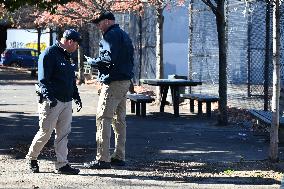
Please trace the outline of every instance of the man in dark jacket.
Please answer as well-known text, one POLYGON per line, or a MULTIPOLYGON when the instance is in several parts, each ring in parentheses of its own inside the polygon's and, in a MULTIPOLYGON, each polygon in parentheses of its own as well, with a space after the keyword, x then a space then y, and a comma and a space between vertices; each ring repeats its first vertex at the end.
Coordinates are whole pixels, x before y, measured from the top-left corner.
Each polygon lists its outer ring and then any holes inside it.
POLYGON ((130 81, 133 77, 133 47, 132 42, 127 33, 120 28, 118 24, 115 24, 115 17, 111 12, 105 11, 107 12, 102 12, 98 18, 93 21, 100 30, 104 36, 100 42, 99 58, 92 59, 91 63, 99 69, 99 79, 102 83, 101 93, 100 93, 96 117, 97 134, 96 132, 97 151, 96 160, 84 164, 85 168, 98 169, 107 169, 111 168, 111 165, 124 166, 125 164, 125 152, 126 130, 126 123, 125 119, 126 115, 126 93, 128 92, 131 81, 130 81), (115 135, 115 148, 114 153, 110 156, 109 151, 111 132, 111 127, 112 125, 115 135))
POLYGON ((56 172, 63 174, 78 174, 80 170, 70 166, 67 159, 68 150, 67 145, 68 141, 67 136, 71 132, 72 110, 72 99, 74 99, 77 106, 77 111, 81 111, 82 105, 76 84, 75 73, 75 64, 72 63, 70 55, 78 49, 78 46, 81 40, 81 37, 79 33, 73 29, 70 29, 65 31, 61 40, 56 42, 56 44, 48 48, 40 55, 38 63, 38 80, 39 82, 37 92, 40 97, 38 109, 39 111, 39 130, 35 136, 29 149, 29 151, 26 157, 30 162, 30 170, 35 173, 39 173, 39 167, 37 161, 37 159, 42 149, 49 139, 54 129, 56 133, 54 144, 57 160, 55 164, 56 172))

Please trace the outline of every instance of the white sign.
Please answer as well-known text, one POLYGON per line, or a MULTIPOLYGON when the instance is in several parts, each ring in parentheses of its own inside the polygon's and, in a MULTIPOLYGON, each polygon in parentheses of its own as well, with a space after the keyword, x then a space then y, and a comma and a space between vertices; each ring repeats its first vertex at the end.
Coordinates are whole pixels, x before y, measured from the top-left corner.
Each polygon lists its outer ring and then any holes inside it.
MULTIPOLYGON (((7 48, 30 48, 37 49, 37 44, 38 44, 37 40, 38 38, 38 34, 37 30, 33 29, 8 29, 7 32, 7 37, 6 44, 7 48)), ((46 47, 50 46, 50 32, 49 34, 48 30, 44 30, 41 35, 40 42, 41 51, 43 51, 46 47)))

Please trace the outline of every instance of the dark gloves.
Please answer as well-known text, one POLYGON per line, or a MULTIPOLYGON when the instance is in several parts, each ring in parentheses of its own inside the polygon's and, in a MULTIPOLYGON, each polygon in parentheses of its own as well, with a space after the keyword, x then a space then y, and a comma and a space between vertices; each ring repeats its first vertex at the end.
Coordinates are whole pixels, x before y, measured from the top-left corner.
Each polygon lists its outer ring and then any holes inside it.
POLYGON ((81 100, 75 100, 75 103, 77 107, 77 112, 79 112, 80 111, 82 107, 82 103, 81 100))
POLYGON ((48 101, 50 108, 52 108, 56 106, 57 104, 57 100, 55 99, 51 101, 49 99, 48 101))

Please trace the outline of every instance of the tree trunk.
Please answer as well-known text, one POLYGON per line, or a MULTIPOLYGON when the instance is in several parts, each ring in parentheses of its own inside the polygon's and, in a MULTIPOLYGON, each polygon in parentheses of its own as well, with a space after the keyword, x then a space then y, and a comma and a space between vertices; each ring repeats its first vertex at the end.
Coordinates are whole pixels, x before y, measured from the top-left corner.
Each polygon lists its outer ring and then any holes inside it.
POLYGON ((193 40, 193 6, 194 0, 191 0, 189 6, 189 36, 188 47, 189 51, 188 58, 188 79, 193 79, 192 76, 192 56, 193 50, 192 46, 193 40))
POLYGON ((278 140, 279 118, 279 104, 280 84, 280 80, 279 82, 280 76, 280 13, 279 0, 275 0, 275 5, 273 8, 273 69, 273 87, 272 108, 272 122, 270 130, 270 144, 269 157, 272 162, 274 162, 278 161, 278 140))
POLYGON ((53 44, 53 32, 54 32, 52 28, 49 28, 49 46, 52 46, 53 44))
MULTIPOLYGON (((79 85, 83 83, 85 83, 84 68, 84 51, 82 47, 81 48, 81 44, 78 49, 78 83, 79 85)), ((79 32, 80 32, 82 36, 84 34, 82 33, 86 33, 85 32, 84 28, 80 27, 82 28, 79 28, 79 32)), ((85 34, 84 36, 86 36, 85 34)))
POLYGON ((219 53, 219 97, 220 99, 219 104, 219 108, 220 114, 218 120, 219 124, 222 125, 227 125, 228 121, 227 110, 227 55, 226 34, 226 28, 225 15, 225 11, 224 0, 220 0, 217 4, 216 22, 217 26, 218 37, 219 53))
POLYGON ((83 83, 85 83, 84 71, 84 67, 83 54, 83 49, 80 45, 78 51, 78 83, 79 85, 83 83))
MULTIPOLYGON (((164 21, 163 10, 162 8, 158 8, 157 11, 157 15, 156 34, 156 79, 160 79, 164 78, 163 59, 163 23, 164 21)), ((161 99, 160 98, 161 96, 160 91, 160 87, 157 87, 156 89, 157 99, 159 103, 161 99)))
POLYGON ((139 87, 140 85, 140 81, 142 74, 142 55, 143 57, 142 50, 143 47, 142 42, 142 28, 143 30, 142 25, 142 15, 139 15, 139 70, 138 83, 139 87))
POLYGON ((163 67, 163 24, 164 20, 163 13, 163 9, 157 9, 157 17, 156 34, 156 69, 156 78, 159 79, 164 78, 163 67))
MULTIPOLYGON (((188 48, 189 49, 188 56, 188 70, 187 79, 192 80, 193 78, 193 70, 192 66, 193 62, 192 58, 193 54, 193 6, 194 0, 190 0, 190 3, 188 8, 189 20, 189 31, 188 48)), ((187 87, 187 93, 191 93, 191 87, 187 87)))
POLYGON ((41 50, 41 37, 42 31, 40 27, 38 27, 37 30, 38 35, 37 46, 38 53, 40 54, 41 50))

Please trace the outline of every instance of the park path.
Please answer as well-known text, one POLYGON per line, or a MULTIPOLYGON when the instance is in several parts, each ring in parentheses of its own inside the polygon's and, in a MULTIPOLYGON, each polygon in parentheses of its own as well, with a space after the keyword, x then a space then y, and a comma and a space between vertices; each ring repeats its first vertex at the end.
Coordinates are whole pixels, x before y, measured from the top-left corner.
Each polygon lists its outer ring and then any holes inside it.
MULTIPOLYGON (((69 158, 72 164, 82 170, 79 176, 73 176, 57 175, 53 173, 54 152, 52 146, 52 142, 48 143, 40 158, 40 167, 43 173, 37 174, 28 173, 24 156, 37 129, 37 110, 36 95, 34 91, 35 80, 30 78, 28 72, 11 69, 4 69, 0 67, 0 128, 1 132, 0 141, 0 161, 0 188, 139 188, 252 188, 279 188, 281 180, 283 175, 279 169, 280 164, 271 164, 266 161, 268 150, 267 136, 261 135, 256 136, 244 126, 234 125, 223 127, 216 125, 215 117, 209 119, 205 117, 200 117, 188 113, 186 107, 181 107, 181 117, 175 118, 172 114, 172 107, 166 107, 165 113, 157 113, 159 108, 154 105, 148 106, 148 114, 146 118, 137 117, 128 111, 127 116, 127 165, 124 169, 118 168, 107 170, 87 170, 82 167, 82 162, 91 160, 94 156, 96 146, 95 137, 95 123, 96 103, 98 98, 96 87, 91 85, 83 85, 79 87, 84 107, 80 113, 74 112, 69 148, 70 148, 69 158)), ((282 155, 283 148, 279 147, 282 155)))

